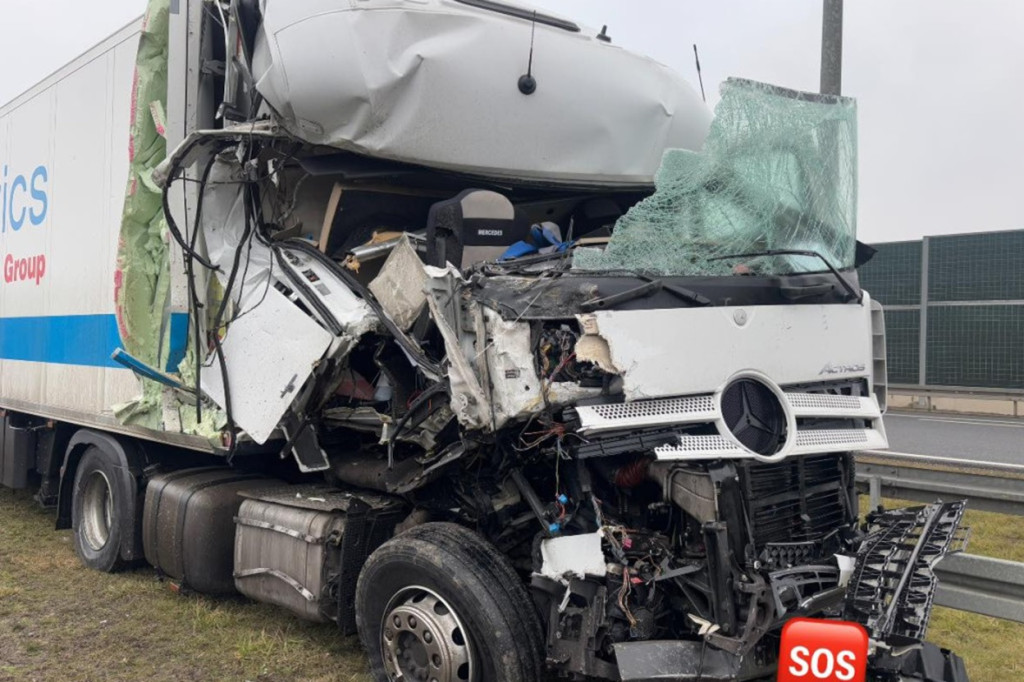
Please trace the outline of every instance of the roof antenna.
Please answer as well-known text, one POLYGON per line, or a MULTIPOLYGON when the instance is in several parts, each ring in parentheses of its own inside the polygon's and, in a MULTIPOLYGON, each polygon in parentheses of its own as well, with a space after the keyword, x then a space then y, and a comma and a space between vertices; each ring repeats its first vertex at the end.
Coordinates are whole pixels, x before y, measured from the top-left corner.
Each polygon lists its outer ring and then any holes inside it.
POLYGON ((537 85, 536 79, 532 75, 532 64, 533 60, 537 13, 535 9, 533 13, 531 36, 531 43, 527 73, 520 77, 518 83, 518 87, 521 93, 525 95, 531 95, 536 91, 537 85))
POLYGON ((696 68, 698 76, 702 98, 702 99, 706 105, 706 98, 703 84, 701 71, 701 67, 699 59, 698 49, 696 44, 694 44, 693 47, 695 58, 696 68))

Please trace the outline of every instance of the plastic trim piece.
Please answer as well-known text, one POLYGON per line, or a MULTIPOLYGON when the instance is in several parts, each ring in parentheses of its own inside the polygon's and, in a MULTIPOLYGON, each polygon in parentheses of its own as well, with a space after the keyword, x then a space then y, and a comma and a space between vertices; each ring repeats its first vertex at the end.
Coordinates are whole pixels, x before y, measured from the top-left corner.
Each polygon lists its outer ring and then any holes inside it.
POLYGON ((236 525, 240 525, 278 532, 303 541, 309 544, 320 544, 324 542, 324 538, 320 538, 307 534, 282 526, 262 521, 235 516, 234 521, 236 525))
POLYGON ((241 579, 263 575, 269 575, 279 579, 294 589, 304 597, 308 602, 312 602, 316 601, 316 596, 292 577, 276 569, 264 568, 254 568, 235 572, 232 576, 236 579, 241 579))
POLYGON ((789 437, 780 451, 769 458, 751 452, 738 443, 725 426, 721 409, 721 390, 715 393, 622 403, 582 406, 575 408, 580 421, 579 434, 588 436, 619 431, 624 432, 650 428, 706 424, 716 426, 717 434, 679 434, 677 442, 660 446, 654 449, 659 460, 670 461, 717 458, 755 458, 764 461, 779 461, 792 455, 884 449, 888 444, 879 406, 874 396, 851 396, 780 389, 764 376, 754 373, 744 373, 777 390, 787 416, 789 437), (801 428, 798 418, 820 418, 842 420, 864 420, 868 427, 819 429, 801 428))

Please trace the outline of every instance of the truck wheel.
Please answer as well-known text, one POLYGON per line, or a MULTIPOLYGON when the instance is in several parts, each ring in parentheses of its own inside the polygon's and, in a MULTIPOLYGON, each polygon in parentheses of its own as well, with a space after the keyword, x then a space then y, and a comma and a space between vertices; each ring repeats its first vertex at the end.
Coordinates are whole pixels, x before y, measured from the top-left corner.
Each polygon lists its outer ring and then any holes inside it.
POLYGON ((361 639, 368 652, 372 676, 379 682, 417 681, 444 682, 535 682, 542 678, 542 640, 539 618, 522 582, 508 562, 493 546, 471 531, 450 523, 431 523, 415 527, 381 546, 369 557, 359 577, 356 598, 356 619, 361 639))
POLYGON ((77 469, 73 488, 72 511, 72 527, 76 552, 84 564, 90 568, 104 572, 113 572, 124 566, 120 555, 126 515, 130 513, 130 505, 126 495, 119 485, 120 476, 115 459, 97 447, 90 447, 84 453, 77 469))

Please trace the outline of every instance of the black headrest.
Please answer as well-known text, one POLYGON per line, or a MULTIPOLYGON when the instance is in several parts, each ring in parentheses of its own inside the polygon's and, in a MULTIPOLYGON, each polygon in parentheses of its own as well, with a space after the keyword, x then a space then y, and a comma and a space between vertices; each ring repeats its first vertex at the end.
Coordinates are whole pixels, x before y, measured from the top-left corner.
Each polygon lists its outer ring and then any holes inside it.
POLYGON ((529 227, 509 200, 499 193, 487 190, 470 189, 462 192, 454 198, 436 203, 430 209, 427 228, 428 263, 442 267, 446 261, 461 267, 467 264, 464 260, 478 261, 496 259, 511 245, 526 238, 529 227))

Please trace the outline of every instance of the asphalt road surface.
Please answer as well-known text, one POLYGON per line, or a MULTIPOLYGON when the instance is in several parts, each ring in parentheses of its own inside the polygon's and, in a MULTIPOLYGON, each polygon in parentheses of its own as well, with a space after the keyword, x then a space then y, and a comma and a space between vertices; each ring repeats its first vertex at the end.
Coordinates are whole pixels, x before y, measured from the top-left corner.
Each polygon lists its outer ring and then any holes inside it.
POLYGON ((888 452, 902 453, 990 462, 1024 465, 1024 419, 967 416, 950 414, 912 414, 897 412, 889 412, 884 419, 890 446, 888 452))

